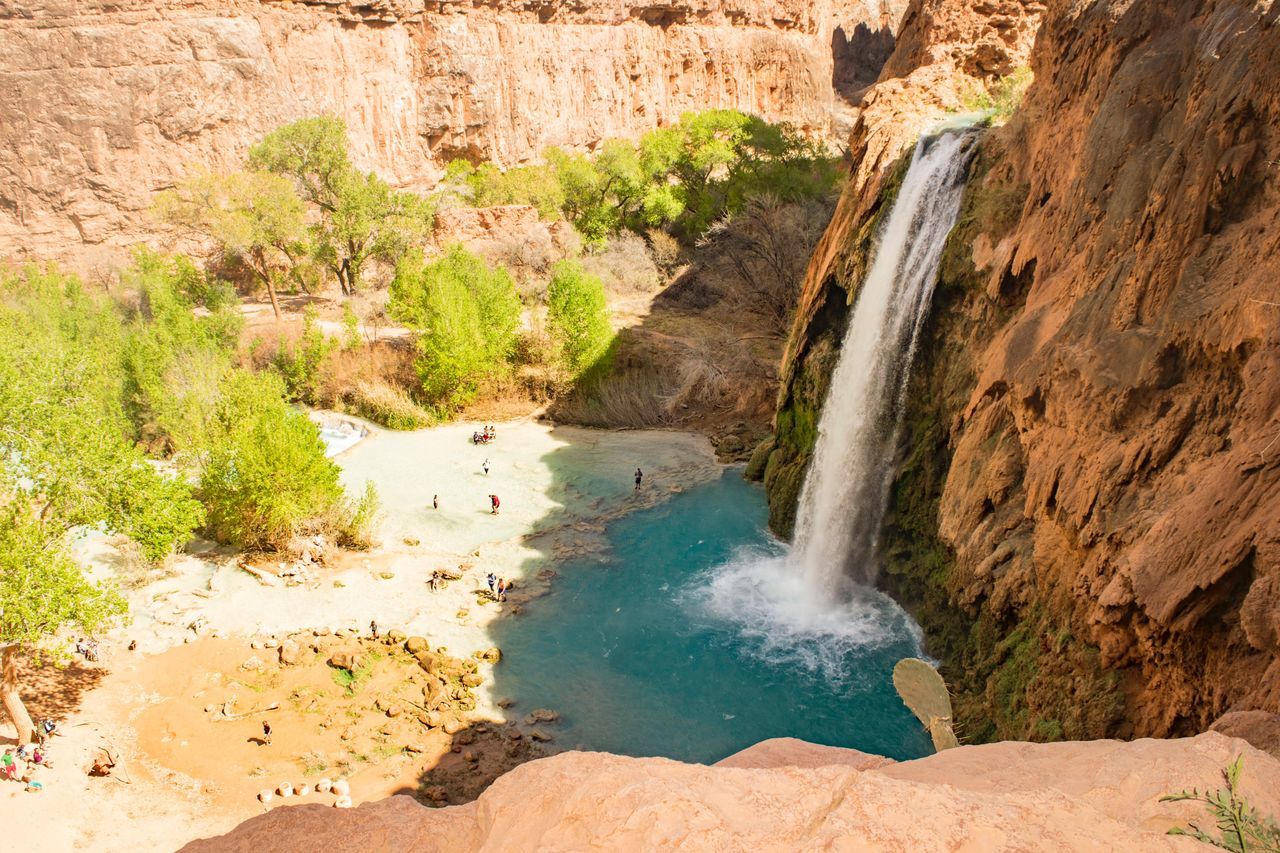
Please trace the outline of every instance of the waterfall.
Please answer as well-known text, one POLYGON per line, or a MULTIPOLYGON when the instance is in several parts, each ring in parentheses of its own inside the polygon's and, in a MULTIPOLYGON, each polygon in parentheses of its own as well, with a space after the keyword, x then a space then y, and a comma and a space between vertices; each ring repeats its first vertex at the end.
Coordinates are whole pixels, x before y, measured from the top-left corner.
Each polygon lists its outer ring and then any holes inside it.
POLYGON ((972 132, 948 132, 920 139, 888 220, 881 229, 871 264, 858 293, 822 412, 816 443, 799 502, 794 548, 788 558, 790 570, 803 578, 805 586, 829 602, 847 598, 854 584, 871 584, 877 572, 876 546, 894 473, 894 457, 913 355, 928 310, 945 240, 957 217, 974 140, 972 132))

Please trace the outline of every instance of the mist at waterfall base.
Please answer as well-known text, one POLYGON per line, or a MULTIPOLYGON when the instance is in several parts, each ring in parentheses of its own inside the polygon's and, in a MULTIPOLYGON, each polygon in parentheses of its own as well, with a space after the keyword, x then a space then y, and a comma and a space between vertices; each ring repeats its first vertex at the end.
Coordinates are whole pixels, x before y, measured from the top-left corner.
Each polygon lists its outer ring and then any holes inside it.
POLYGON ((721 479, 676 495, 659 506, 627 515, 607 528, 607 559, 579 559, 562 564, 550 595, 530 603, 522 615, 495 623, 492 631, 505 656, 495 672, 495 695, 516 697, 515 717, 541 706, 560 711, 562 723, 548 728, 560 746, 710 763, 766 738, 786 736, 905 759, 930 753, 928 738, 893 690, 890 671, 899 658, 919 654, 918 631, 908 616, 888 598, 868 590, 860 600, 833 607, 818 602, 786 566, 786 549, 766 532, 767 509, 761 488, 743 481, 740 469, 727 469, 721 479))

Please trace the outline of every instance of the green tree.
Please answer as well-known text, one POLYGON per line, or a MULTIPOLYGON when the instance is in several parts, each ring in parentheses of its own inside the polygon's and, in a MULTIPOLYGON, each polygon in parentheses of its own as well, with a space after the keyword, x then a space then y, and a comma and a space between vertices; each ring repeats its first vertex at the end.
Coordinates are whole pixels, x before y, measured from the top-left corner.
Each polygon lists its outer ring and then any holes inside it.
POLYGON ((277 320, 281 317, 276 293, 279 282, 287 277, 299 286, 305 286, 305 277, 311 254, 303 204, 288 179, 266 172, 255 171, 218 175, 208 172, 197 172, 185 180, 175 189, 158 195, 154 209, 163 221, 189 228, 212 238, 229 254, 241 261, 267 291, 277 320))
POLYGON ((599 279, 586 272, 577 260, 567 259, 555 264, 547 293, 549 328, 566 366, 575 379, 591 371, 605 370, 605 361, 614 337, 608 314, 603 284, 599 279))
POLYGON ((199 461, 199 494, 207 509, 209 529, 217 539, 245 548, 279 548, 306 528, 320 528, 342 507, 343 497, 337 466, 327 458, 317 427, 307 416, 285 403, 282 380, 270 373, 255 374, 235 369, 224 378, 210 420, 206 442, 199 461))
POLYGON ((482 382, 506 373, 515 347, 520 320, 521 305, 510 275, 502 268, 492 268, 457 244, 436 260, 425 264, 420 257, 402 262, 391 285, 391 314, 417 331, 417 368, 424 392, 446 410, 454 409, 474 399, 482 382))
POLYGON ((66 654, 54 640, 61 631, 75 629, 91 634, 125 613, 125 602, 111 589, 89 583, 66 551, 67 535, 76 527, 93 527, 130 536, 148 560, 160 560, 188 539, 204 518, 185 481, 165 476, 145 460, 129 438, 131 429, 124 405, 122 354, 127 331, 113 304, 91 297, 76 278, 31 268, 16 276, 0 276, 0 579, 0 644, 3 648, 0 698, 24 742, 31 734, 31 720, 21 702, 16 659, 23 655, 59 657, 66 654))
POLYGON ((123 334, 120 318, 111 307, 89 297, 74 278, 31 270, 16 278, 0 281, 7 301, 0 308, 0 474, 0 497, 30 504, 46 529, 48 542, 58 542, 74 526, 98 526, 130 536, 149 560, 158 561, 189 539, 203 517, 185 482, 158 473, 129 439, 130 425, 124 412, 120 358, 123 334))
POLYGON ((0 510, 0 687, 0 700, 17 732, 19 744, 27 744, 35 734, 33 722, 22 700, 17 665, 20 657, 51 657, 56 660, 66 657, 65 648, 49 642, 66 631, 93 635, 127 614, 127 603, 112 587, 91 583, 65 550, 60 539, 50 539, 48 526, 22 498, 12 498, 0 510))
POLYGON ((431 225, 432 211, 429 202, 415 194, 395 191, 372 172, 364 173, 354 168, 349 159, 346 131, 343 121, 330 116, 302 119, 273 131, 249 150, 250 167, 288 177, 295 182, 303 199, 319 208, 320 220, 312 229, 318 259, 335 274, 345 295, 358 290, 365 265, 372 257, 394 262, 415 242, 422 239, 431 225))

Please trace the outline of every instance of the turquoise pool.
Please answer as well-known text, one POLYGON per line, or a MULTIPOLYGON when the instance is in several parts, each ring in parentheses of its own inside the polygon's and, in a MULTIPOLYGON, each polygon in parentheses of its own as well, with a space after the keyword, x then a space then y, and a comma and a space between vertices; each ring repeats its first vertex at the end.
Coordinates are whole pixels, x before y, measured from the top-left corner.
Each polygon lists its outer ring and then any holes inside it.
POLYGON ((904 612, 884 596, 869 591, 857 601, 836 607, 822 604, 785 566, 785 548, 767 533, 763 490, 742 480, 739 470, 728 469, 719 479, 677 495, 657 507, 634 512, 608 526, 609 556, 554 565, 560 575, 549 594, 528 604, 523 614, 498 621, 493 630, 505 657, 496 670, 496 695, 515 697, 517 714, 542 706, 560 710, 563 720, 555 727, 557 746, 711 763, 764 738, 788 736, 906 759, 930 752, 927 736, 897 697, 891 685, 891 668, 900 657, 919 655, 919 631, 904 612))

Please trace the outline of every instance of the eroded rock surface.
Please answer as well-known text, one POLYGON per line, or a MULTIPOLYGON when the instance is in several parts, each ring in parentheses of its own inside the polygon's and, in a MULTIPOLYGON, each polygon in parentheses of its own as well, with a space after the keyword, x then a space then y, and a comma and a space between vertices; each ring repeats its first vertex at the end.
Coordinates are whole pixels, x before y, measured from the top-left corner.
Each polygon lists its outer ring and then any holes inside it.
POLYGON ((1160 795, 1191 786, 1218 787, 1222 767, 1238 754, 1245 753, 1244 795, 1265 814, 1280 811, 1280 762, 1239 742, 1211 732, 1191 740, 1051 744, 1008 743, 955 749, 928 758, 897 764, 864 754, 791 741, 766 741, 714 767, 576 751, 528 763, 501 777, 474 804, 431 810, 402 795, 347 811, 308 806, 278 808, 245 823, 224 837, 191 843, 187 852, 343 849, 353 851, 661 849, 738 851, 838 849, 849 850, 1198 850, 1200 843, 1165 835, 1169 827, 1204 818, 1193 803, 1159 803, 1160 795))
MULTIPOLYGON (((957 712, 973 737, 1078 737, 1187 734, 1202 730, 1227 711, 1280 711, 1280 244, 1280 175, 1275 152, 1280 151, 1280 6, 1247 2, 1049 3, 1031 59, 1036 81, 1012 121, 984 138, 961 218, 949 244, 908 407, 904 462, 885 538, 887 585, 917 611, 958 695, 957 712)), ((882 194, 853 187, 827 238, 829 255, 814 258, 802 311, 778 446, 799 445, 822 383, 823 348, 857 272, 882 194)), ((883 73, 901 73, 913 19, 909 11, 899 49, 883 73)), ((881 170, 906 146, 894 143, 873 169, 881 170)))
POLYGON ((821 135, 831 128, 836 106, 833 82, 838 62, 879 61, 904 5, 900 0, 690 0, 645 5, 603 0, 577 4, 400 0, 232 0, 220 3, 203 0, 25 0, 0 5, 0 256, 67 258, 84 267, 117 255, 120 247, 156 234, 147 210, 155 192, 173 184, 193 163, 215 169, 235 167, 249 144, 283 122, 329 112, 347 120, 357 163, 403 186, 432 180, 452 157, 486 158, 509 165, 535 157, 549 145, 590 147, 609 137, 634 136, 691 110, 735 106, 821 135), (833 53, 833 32, 854 32, 861 25, 879 38, 833 53))

